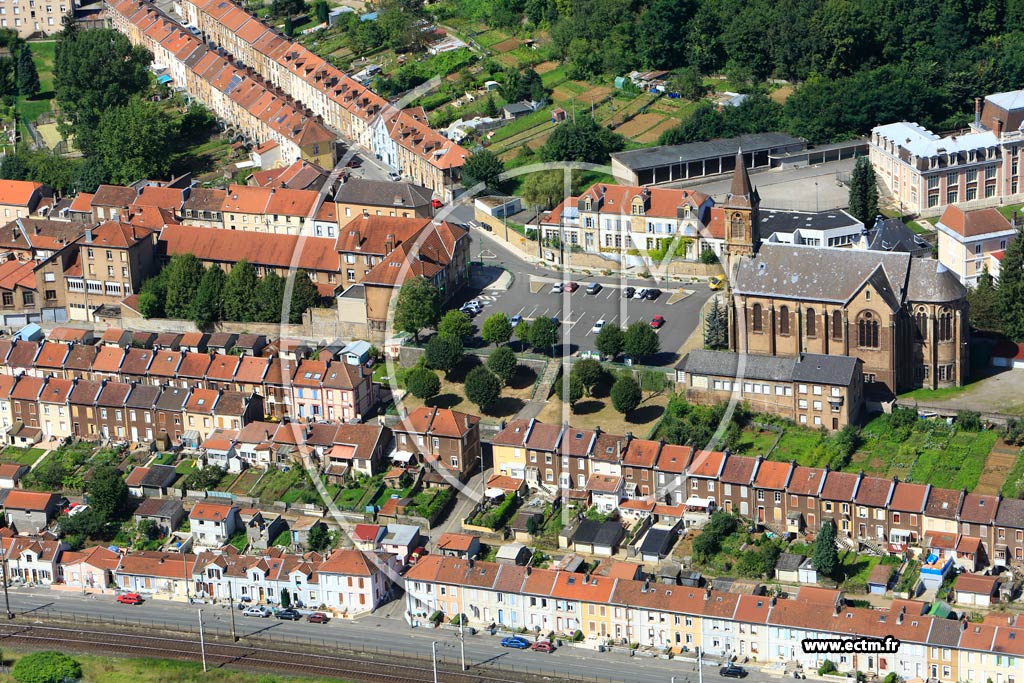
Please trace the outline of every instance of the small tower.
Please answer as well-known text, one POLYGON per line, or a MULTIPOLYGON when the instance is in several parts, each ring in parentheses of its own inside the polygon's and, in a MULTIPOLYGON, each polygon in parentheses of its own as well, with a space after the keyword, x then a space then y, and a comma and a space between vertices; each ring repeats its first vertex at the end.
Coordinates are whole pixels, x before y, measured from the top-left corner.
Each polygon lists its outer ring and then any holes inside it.
POLYGON ((730 191, 722 205, 725 216, 725 254, 731 264, 734 256, 750 256, 757 252, 760 242, 758 220, 759 198, 756 190, 752 187, 742 151, 740 148, 737 152, 730 191))

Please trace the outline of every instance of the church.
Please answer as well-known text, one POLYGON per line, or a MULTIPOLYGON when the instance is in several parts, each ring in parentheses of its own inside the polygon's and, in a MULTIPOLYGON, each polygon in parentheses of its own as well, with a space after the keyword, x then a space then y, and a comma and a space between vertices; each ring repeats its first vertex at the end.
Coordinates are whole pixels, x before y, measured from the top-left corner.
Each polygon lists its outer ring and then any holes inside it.
POLYGON ((725 263, 729 277, 731 351, 777 356, 799 356, 803 353, 857 357, 862 363, 865 392, 888 397, 920 387, 933 388, 963 385, 969 373, 969 323, 966 290, 957 277, 935 259, 913 257, 908 253, 762 243, 759 234, 759 197, 738 154, 730 191, 722 205, 725 216, 725 263))

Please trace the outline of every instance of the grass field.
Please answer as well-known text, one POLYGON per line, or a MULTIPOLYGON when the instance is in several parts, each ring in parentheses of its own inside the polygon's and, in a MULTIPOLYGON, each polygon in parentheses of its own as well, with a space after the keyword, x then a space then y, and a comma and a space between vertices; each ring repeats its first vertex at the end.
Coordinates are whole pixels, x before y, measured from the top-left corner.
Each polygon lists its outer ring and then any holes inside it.
MULTIPOLYGON (((170 681, 183 683, 352 683, 343 679, 271 675, 214 667, 204 674, 202 664, 167 660, 139 658, 127 659, 108 656, 73 655, 82 667, 82 682, 87 683, 166 683, 170 681)), ((26 653, 4 648, 4 663, 11 665, 26 653)), ((0 683, 14 683, 15 679, 8 674, 0 674, 0 683)))
POLYGON ((3 450, 1 459, 6 462, 10 462, 32 466, 45 452, 45 449, 35 448, 29 448, 27 449, 14 446, 9 446, 3 450))

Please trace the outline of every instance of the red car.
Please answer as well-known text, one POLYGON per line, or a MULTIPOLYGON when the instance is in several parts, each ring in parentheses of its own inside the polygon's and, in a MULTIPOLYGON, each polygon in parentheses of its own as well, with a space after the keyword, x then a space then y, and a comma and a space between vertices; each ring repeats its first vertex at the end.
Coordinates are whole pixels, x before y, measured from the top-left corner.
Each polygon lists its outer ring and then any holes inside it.
POLYGON ((432 199, 431 204, 432 208, 437 209, 442 208, 444 205, 442 201, 438 199, 434 198, 436 199, 432 199))
POLYGON ((571 293, 577 290, 579 287, 578 283, 573 282, 569 282, 564 285, 565 290, 571 293))
POLYGON ((143 603, 143 600, 139 594, 135 593, 125 593, 117 596, 116 600, 118 603, 130 605, 138 605, 143 603))
POLYGON ((321 612, 314 612, 307 615, 306 619, 310 623, 326 623, 330 620, 327 615, 321 612))
POLYGON ((428 551, 423 547, 419 547, 412 552, 411 556, 410 554, 409 564, 414 564, 427 555, 428 551))
POLYGON ((650 326, 655 329, 661 328, 666 322, 664 317, 660 315, 655 315, 650 322, 650 326))
POLYGON ((551 653, 555 651, 554 646, 550 642, 546 641, 539 641, 532 644, 530 649, 535 651, 547 653, 551 653))

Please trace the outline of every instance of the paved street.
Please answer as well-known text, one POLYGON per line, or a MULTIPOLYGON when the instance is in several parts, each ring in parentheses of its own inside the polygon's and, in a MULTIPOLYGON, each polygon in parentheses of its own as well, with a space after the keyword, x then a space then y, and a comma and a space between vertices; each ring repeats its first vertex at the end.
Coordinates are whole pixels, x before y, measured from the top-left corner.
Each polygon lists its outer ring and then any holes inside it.
MULTIPOLYGON (((592 650, 565 646, 551 655, 501 648, 500 637, 482 633, 466 636, 466 658, 470 667, 485 664, 518 671, 555 673, 567 677, 638 683, 669 683, 673 676, 677 683, 697 683, 694 660, 632 657, 623 652, 597 653, 592 650)), ((351 620, 335 620, 325 625, 242 617, 236 610, 236 630, 243 642, 250 636, 308 644, 313 647, 327 643, 368 651, 390 650, 394 655, 411 654, 429 656, 432 641, 438 641, 438 656, 451 664, 459 661, 458 631, 445 629, 411 629, 401 616, 401 609, 392 609, 392 618, 372 616, 351 620)), ((89 597, 74 593, 41 589, 21 588, 11 590, 11 603, 18 620, 31 621, 31 613, 61 613, 69 624, 75 623, 73 615, 123 624, 127 622, 178 629, 198 627, 198 607, 203 609, 204 628, 209 635, 230 635, 230 615, 227 605, 189 605, 151 599, 138 608, 120 605, 110 596, 89 597)), ((717 674, 717 666, 709 661, 704 668, 704 680, 714 683, 722 680, 717 674)), ((763 680, 771 674, 758 675, 752 672, 752 679, 763 680)))

